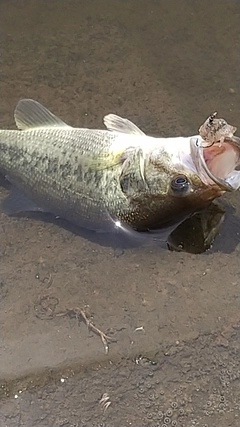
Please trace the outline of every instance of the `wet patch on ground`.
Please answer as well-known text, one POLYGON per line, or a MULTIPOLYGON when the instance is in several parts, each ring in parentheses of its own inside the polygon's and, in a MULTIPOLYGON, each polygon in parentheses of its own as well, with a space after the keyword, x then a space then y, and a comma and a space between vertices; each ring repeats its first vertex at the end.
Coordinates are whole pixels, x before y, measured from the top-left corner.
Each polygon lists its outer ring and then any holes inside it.
POLYGON ((120 420, 122 426, 191 427, 199 426, 204 427, 236 426, 240 421, 240 409, 239 405, 240 395, 239 383, 240 377, 239 346, 236 344, 240 337, 240 322, 236 327, 227 349, 216 344, 214 335, 201 336, 194 341, 162 348, 153 354, 136 355, 132 358, 113 360, 86 368, 77 365, 60 370, 40 373, 8 383, 1 383, 1 401, 0 406, 3 425, 16 427, 20 425, 29 426, 55 427, 86 426, 97 427, 119 426, 120 420))

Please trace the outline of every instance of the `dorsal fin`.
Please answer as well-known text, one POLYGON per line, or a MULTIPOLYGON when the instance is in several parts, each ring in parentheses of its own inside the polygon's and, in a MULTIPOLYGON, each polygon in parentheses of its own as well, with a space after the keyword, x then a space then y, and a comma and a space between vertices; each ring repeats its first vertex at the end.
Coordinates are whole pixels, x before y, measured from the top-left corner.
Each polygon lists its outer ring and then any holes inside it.
POLYGON ((14 116, 16 124, 19 129, 24 130, 36 128, 55 127, 70 127, 46 108, 38 102, 31 99, 21 99, 18 103, 15 109, 14 116))
POLYGON ((136 125, 127 119, 121 117, 113 114, 109 114, 105 116, 103 120, 105 125, 108 130, 113 131, 130 134, 143 135, 141 136, 145 135, 136 125))

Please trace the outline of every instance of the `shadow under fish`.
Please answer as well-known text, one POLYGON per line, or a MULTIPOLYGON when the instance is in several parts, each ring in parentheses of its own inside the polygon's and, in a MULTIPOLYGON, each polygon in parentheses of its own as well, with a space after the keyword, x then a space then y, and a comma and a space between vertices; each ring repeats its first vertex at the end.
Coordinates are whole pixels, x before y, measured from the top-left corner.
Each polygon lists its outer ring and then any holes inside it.
POLYGON ((2 203, 1 207, 8 215, 22 217, 27 215, 28 218, 39 219, 45 222, 54 223, 75 234, 106 247, 112 247, 115 251, 115 255, 119 256, 127 249, 143 246, 159 246, 173 251, 200 254, 211 248, 215 240, 218 235, 225 218, 226 210, 223 205, 213 202, 204 209, 193 214, 179 223, 172 224, 159 230, 141 232, 133 230, 129 227, 122 230, 120 228, 111 233, 99 232, 88 230, 75 225, 61 218, 57 218, 53 215, 49 213, 45 213, 14 188, 11 185, 5 178, 0 176, 0 184, 11 192, 9 195, 2 203))

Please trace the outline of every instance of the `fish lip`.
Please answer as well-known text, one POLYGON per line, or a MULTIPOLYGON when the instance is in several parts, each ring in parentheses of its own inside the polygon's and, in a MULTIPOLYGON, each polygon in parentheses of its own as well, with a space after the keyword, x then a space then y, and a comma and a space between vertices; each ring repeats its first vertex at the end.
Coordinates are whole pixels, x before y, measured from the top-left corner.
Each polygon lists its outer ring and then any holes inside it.
POLYGON ((240 137, 234 136, 234 135, 231 137, 225 137, 224 142, 229 142, 236 146, 240 151, 240 137))
MULTIPOLYGON (((204 158, 204 147, 202 143, 204 140, 200 137, 202 136, 199 136, 191 138, 190 142, 192 155, 193 159, 197 157, 200 161, 200 165, 195 165, 201 178, 201 171, 197 169, 199 169, 202 167, 204 171, 213 182, 219 186, 221 190, 231 192, 236 190, 237 188, 233 186, 228 182, 227 181, 216 176, 212 173, 208 167, 204 158)), ((234 135, 230 137, 225 137, 224 142, 232 143, 234 145, 239 149, 239 160, 240 158, 240 138, 234 135)), ((239 184, 238 189, 240 185, 240 177, 239 179, 239 184)), ((240 172, 239 170, 239 174, 240 176, 240 172)))

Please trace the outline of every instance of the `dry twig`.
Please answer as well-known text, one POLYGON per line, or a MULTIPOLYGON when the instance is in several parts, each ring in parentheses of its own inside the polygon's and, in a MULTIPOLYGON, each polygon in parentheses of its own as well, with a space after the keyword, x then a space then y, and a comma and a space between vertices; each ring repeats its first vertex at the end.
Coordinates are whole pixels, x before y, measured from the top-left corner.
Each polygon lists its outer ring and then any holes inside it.
POLYGON ((79 324, 82 319, 87 326, 89 330, 92 330, 95 334, 99 335, 103 344, 106 355, 109 350, 108 342, 116 342, 116 340, 103 332, 92 323, 88 318, 86 313, 83 309, 77 308, 66 309, 65 311, 60 312, 56 312, 56 308, 59 303, 58 299, 52 296, 46 295, 39 297, 38 302, 34 305, 35 315, 39 318, 43 320, 49 320, 55 317, 61 317, 68 316, 71 318, 76 318, 79 324))
POLYGON ((82 309, 78 308, 73 308, 75 309, 67 309, 66 311, 62 312, 56 313, 56 317, 68 316, 72 318, 76 318, 80 323, 81 317, 90 331, 91 329, 95 334, 99 335, 102 341, 106 355, 108 353, 109 349, 109 347, 108 342, 112 342, 116 341, 115 339, 107 335, 94 325, 87 317, 86 313, 82 309))

